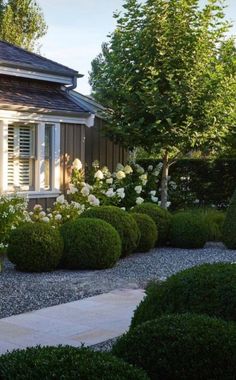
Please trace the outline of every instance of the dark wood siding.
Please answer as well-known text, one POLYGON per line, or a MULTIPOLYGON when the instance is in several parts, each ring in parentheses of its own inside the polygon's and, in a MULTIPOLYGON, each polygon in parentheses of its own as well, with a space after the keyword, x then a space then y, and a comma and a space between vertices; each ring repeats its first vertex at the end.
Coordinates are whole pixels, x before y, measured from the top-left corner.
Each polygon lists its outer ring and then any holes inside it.
POLYGON ((125 163, 128 155, 126 150, 119 145, 114 143, 108 139, 103 136, 101 132, 103 125, 104 121, 99 118, 95 118, 95 123, 94 127, 90 128, 85 127, 85 136, 86 140, 85 151, 85 158, 86 166, 91 167, 92 161, 98 160, 102 166, 106 165, 110 170, 114 170, 118 162, 125 163))
POLYGON ((51 208, 52 207, 54 202, 55 202, 56 198, 49 197, 51 198, 35 198, 29 199, 28 208, 29 210, 33 210, 33 209, 36 204, 40 204, 43 208, 45 210, 47 210, 47 208, 51 208))

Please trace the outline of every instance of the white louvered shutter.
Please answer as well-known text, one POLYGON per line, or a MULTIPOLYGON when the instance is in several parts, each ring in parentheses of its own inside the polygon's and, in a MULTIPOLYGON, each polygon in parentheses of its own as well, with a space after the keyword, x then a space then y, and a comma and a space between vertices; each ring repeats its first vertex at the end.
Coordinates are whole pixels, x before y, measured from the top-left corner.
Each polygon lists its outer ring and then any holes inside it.
POLYGON ((9 126, 8 129, 8 185, 10 189, 17 190, 21 190, 25 191, 33 189, 34 160, 34 128, 29 126, 9 126))

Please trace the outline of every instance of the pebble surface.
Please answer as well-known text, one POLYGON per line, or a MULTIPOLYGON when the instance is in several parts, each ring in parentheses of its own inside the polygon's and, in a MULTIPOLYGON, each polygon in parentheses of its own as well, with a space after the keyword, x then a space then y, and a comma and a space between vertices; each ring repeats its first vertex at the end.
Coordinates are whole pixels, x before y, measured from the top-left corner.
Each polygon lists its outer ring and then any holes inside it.
POLYGON ((172 274, 189 267, 203 263, 224 262, 236 262, 236 251, 232 250, 227 250, 223 245, 217 244, 208 244, 204 249, 198 250, 179 249, 169 248, 156 248, 147 253, 139 254, 134 254, 126 258, 120 260, 114 268, 105 270, 95 271, 72 271, 62 270, 46 273, 27 273, 17 272, 12 264, 6 261, 4 266, 4 270, 0 275, 0 318, 7 317, 13 315, 73 301, 103 293, 116 289, 139 288, 144 288, 150 280, 163 280, 172 274))

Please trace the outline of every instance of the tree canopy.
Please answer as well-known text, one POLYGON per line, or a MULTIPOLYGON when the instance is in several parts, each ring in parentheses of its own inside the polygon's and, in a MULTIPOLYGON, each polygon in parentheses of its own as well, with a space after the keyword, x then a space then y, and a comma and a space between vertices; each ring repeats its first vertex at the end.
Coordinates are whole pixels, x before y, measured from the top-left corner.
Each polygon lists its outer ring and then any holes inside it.
POLYGON ((47 31, 47 26, 41 9, 35 0, 10 0, 6 1, 0 0, 0 39, 11 43, 17 45, 30 51, 34 51, 38 49, 39 45, 38 44, 39 39, 45 35, 47 31))
MULTIPOLYGON (((204 7, 200 9, 198 0, 148 0, 142 5, 136 0, 125 0, 124 12, 115 15, 117 24, 115 30, 109 37, 108 42, 103 44, 101 54, 93 60, 90 78, 94 96, 108 107, 108 117, 110 121, 106 128, 107 135, 129 147, 142 147, 149 151, 160 152, 167 167, 173 158, 181 154, 185 154, 194 149, 200 149, 207 152, 221 149, 228 135, 235 131, 235 122, 236 60, 234 39, 226 36, 231 26, 225 19, 223 1, 208 0, 204 7)), ((164 177, 169 175, 166 169, 164 177)))

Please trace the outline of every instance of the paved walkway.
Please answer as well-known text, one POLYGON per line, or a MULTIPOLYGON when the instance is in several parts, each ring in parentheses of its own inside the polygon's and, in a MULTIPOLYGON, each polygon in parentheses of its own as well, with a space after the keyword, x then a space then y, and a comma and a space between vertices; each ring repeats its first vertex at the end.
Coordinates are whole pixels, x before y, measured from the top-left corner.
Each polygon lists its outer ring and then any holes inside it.
POLYGON ((144 296, 144 292, 142 289, 134 290, 126 289, 128 290, 118 290, 108 293, 56 306, 46 308, 31 312, 0 319, 0 354, 14 349, 40 345, 66 345, 79 346, 83 343, 86 345, 93 345, 118 336, 125 332, 129 327, 132 315, 134 310, 144 296))

